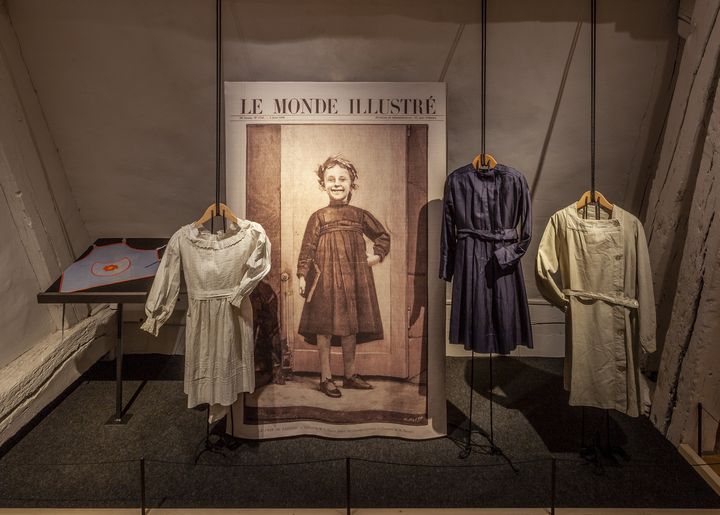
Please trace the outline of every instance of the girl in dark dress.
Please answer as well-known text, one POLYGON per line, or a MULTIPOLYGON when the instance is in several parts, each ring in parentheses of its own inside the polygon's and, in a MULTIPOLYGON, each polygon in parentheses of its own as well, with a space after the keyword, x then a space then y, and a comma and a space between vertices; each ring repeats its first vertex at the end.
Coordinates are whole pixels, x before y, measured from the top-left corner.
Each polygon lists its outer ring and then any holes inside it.
POLYGON ((371 267, 383 261, 390 248, 390 236, 381 223, 367 211, 349 204, 353 188, 357 188, 357 171, 351 162, 338 156, 328 158, 316 171, 321 188, 329 195, 329 205, 311 214, 306 226, 297 266, 300 293, 305 299, 298 331, 309 343, 318 345, 321 372, 320 391, 331 397, 340 397, 341 393, 332 380, 330 368, 330 345, 342 345, 344 371, 343 388, 372 389, 371 385, 355 373, 355 356, 356 344, 383 339, 383 330, 373 275, 371 267), (365 235, 373 242, 373 256, 366 255, 365 235))

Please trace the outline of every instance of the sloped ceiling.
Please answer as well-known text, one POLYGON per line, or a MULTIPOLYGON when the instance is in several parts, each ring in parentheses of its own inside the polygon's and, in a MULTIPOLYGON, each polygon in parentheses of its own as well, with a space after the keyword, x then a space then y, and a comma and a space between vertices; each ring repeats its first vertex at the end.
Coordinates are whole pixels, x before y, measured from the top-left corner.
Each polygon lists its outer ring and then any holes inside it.
MULTIPOLYGON (((8 0, 8 8, 28 67, 90 236, 168 236, 179 226, 196 218, 214 198, 215 149, 215 0, 8 0)), ((480 109, 480 1, 399 0, 354 2, 343 0, 224 0, 224 79, 235 81, 447 81, 448 91, 448 170, 464 165, 478 152, 480 109)), ((491 0, 489 9, 488 60, 488 150, 501 161, 524 172, 533 188, 535 244, 551 213, 575 200, 589 185, 589 2, 570 0, 491 0)), ((609 199, 632 210, 638 207, 635 202, 638 179, 648 172, 671 89, 671 78, 677 45, 677 2, 665 0, 599 1, 598 62, 598 186, 609 199)))

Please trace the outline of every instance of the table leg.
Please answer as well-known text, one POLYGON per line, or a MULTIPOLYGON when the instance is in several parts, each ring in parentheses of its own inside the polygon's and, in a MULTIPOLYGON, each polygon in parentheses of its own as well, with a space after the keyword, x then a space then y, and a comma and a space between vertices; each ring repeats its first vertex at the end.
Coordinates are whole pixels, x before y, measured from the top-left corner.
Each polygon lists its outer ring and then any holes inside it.
POLYGON ((107 425, 123 425, 127 423, 131 415, 127 414, 123 415, 123 390, 122 375, 123 353, 123 304, 119 303, 117 306, 117 335, 115 348, 116 374, 116 391, 115 414, 108 420, 107 425))

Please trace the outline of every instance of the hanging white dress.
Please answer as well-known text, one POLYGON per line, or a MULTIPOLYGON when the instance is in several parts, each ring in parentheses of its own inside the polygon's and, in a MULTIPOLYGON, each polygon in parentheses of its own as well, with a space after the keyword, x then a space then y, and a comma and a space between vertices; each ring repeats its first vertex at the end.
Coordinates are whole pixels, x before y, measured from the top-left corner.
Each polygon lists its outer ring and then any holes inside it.
POLYGON ((639 359, 640 347, 647 353, 655 352, 656 343, 655 307, 651 271, 646 239, 642 225, 633 215, 615 206, 610 217, 603 211, 604 219, 582 219, 574 204, 557 212, 551 217, 540 243, 536 263, 536 277, 539 290, 546 299, 566 312, 566 348, 564 374, 565 388, 570 391, 570 404, 613 409, 637 417, 642 410, 639 359))
POLYGON ((188 311, 186 317, 186 347, 184 388, 190 408, 202 404, 229 406, 236 401, 240 393, 253 391, 255 386, 254 359, 253 318, 249 294, 270 270, 270 243, 263 228, 257 223, 242 220, 232 224, 226 233, 212 234, 207 230, 189 225, 181 227, 170 239, 157 272, 145 306, 147 318, 141 328, 157 336, 159 329, 170 317, 178 297, 182 270, 187 287, 188 299, 188 311))

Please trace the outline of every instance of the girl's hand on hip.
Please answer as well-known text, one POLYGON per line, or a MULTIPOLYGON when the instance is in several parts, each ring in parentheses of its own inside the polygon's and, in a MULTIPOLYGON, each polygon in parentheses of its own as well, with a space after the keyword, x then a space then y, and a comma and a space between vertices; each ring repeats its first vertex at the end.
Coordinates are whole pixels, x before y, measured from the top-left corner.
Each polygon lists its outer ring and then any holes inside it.
POLYGON ((380 263, 382 261, 381 260, 380 256, 376 255, 370 255, 372 256, 368 256, 367 261, 368 265, 371 267, 376 265, 380 263))
POLYGON ((303 295, 305 294, 306 285, 306 281, 304 276, 300 276, 298 279, 298 283, 300 294, 303 295))

